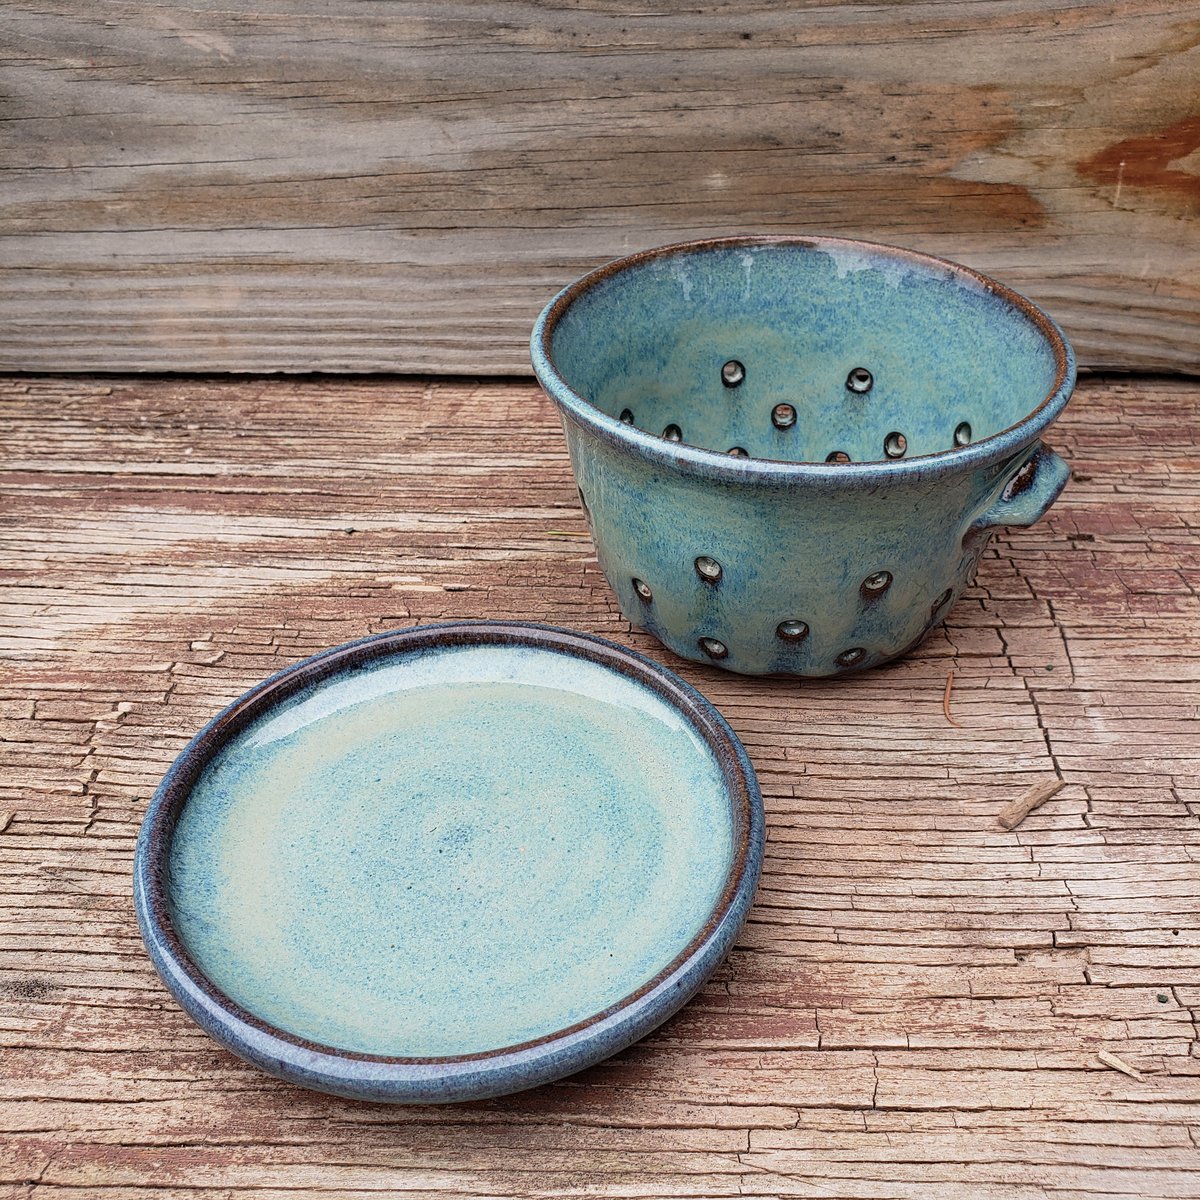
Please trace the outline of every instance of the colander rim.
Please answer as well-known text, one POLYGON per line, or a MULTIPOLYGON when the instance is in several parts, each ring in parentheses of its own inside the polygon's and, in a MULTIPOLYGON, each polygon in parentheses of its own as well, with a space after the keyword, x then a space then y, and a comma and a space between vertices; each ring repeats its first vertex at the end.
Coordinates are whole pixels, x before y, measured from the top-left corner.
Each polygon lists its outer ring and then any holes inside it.
POLYGON ((530 344, 532 365, 537 379, 559 410, 576 424, 619 450, 656 464, 684 468, 719 481, 792 483, 829 481, 863 488, 903 478, 929 478, 999 463, 1036 440, 1061 412, 1073 392, 1077 373, 1075 355, 1058 323, 1033 302, 1007 285, 953 260, 887 244, 857 239, 801 234, 745 234, 695 239, 647 249, 606 262, 562 289, 543 309, 533 327, 530 344), (948 270, 1022 315, 1039 331, 1055 356, 1056 372, 1053 384, 1038 405, 1019 421, 1001 431, 963 446, 912 457, 840 463, 800 462, 754 457, 737 457, 681 442, 671 442, 607 415, 569 386, 554 364, 551 345, 554 329, 570 307, 598 284, 614 276, 672 256, 725 249, 780 246, 819 251, 834 248, 863 252, 928 269, 948 270))

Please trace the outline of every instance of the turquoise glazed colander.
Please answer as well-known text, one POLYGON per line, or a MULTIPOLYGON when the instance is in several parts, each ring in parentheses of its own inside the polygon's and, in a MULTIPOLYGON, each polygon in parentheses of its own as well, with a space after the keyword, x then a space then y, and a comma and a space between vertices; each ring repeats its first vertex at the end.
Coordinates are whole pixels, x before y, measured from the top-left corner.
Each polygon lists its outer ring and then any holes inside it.
POLYGON ((967 585, 996 525, 1030 525, 1044 513, 1067 482, 1068 467, 1040 438, 1068 401, 1076 378, 1073 354, 1057 325, 1023 296, 962 266, 906 250, 834 238, 740 237, 686 243, 640 253, 599 268, 561 292, 540 315, 531 337, 534 372, 562 415, 575 476, 604 572, 627 617, 683 657, 749 674, 827 676, 880 664, 907 652, 944 618, 967 585))

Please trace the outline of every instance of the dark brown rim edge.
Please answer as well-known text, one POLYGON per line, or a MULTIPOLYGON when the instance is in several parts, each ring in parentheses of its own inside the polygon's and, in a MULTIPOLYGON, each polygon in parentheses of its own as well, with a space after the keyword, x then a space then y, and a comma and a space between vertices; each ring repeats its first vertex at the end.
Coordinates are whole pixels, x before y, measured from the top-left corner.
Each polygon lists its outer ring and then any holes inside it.
POLYGON ((685 462, 694 457, 707 469, 743 479, 795 471, 827 473, 834 469, 839 480, 868 477, 875 471, 886 470, 890 475, 947 463, 987 460, 991 445, 1037 423, 1038 417, 1061 397, 1061 406, 1069 396, 1075 366, 1073 353, 1061 329, 1041 308, 1008 285, 953 260, 889 244, 841 237, 794 234, 765 235, 745 234, 696 239, 643 250, 602 264, 566 287, 546 307, 535 326, 536 348, 552 375, 551 386, 541 379, 536 356, 533 368, 550 396, 578 425, 587 420, 610 441, 634 446, 634 438, 629 429, 614 421, 569 385, 555 364, 551 347, 553 333, 562 316, 579 298, 609 278, 651 261, 676 255, 741 246, 786 246, 819 251, 826 245, 857 249, 908 262, 921 269, 940 268, 967 280, 1016 309, 1037 328, 1052 350, 1057 371, 1052 385, 1037 406, 1011 426, 967 446, 896 460, 867 460, 830 466, 826 463, 754 458, 739 459, 731 468, 727 454, 683 443, 674 444, 644 433, 664 461, 685 462), (558 389, 573 401, 569 407, 553 394, 558 389))
POLYGON ((418 626, 342 645, 284 669, 237 699, 200 731, 171 767, 161 785, 148 834, 147 908, 154 927, 176 964, 192 984, 215 1005, 252 1028, 307 1051, 356 1061, 415 1066, 480 1062, 516 1054, 563 1040, 619 1014, 672 976, 700 950, 726 916, 741 885, 750 848, 753 790, 742 764, 743 754, 717 709, 691 685, 641 655, 598 637, 534 623, 480 621, 418 626), (731 799, 735 845, 723 890, 698 933, 670 963, 635 991, 583 1021, 529 1041, 464 1055, 417 1057, 376 1055, 323 1044, 294 1035, 246 1010, 214 984, 192 960, 172 924, 164 881, 175 825, 195 783, 213 756, 275 704, 316 686, 346 667, 360 668, 387 656, 457 646, 485 644, 539 647, 610 667, 646 686, 687 718, 715 757, 731 799))

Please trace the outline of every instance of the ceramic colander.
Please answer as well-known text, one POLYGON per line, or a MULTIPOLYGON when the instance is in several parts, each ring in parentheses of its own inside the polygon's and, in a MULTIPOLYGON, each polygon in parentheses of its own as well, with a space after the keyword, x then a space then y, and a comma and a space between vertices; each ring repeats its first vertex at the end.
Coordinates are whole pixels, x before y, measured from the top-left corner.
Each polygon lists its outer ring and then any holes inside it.
POLYGON ((995 526, 1034 523, 1058 496, 1069 474, 1065 462, 1039 440, 1072 394, 1074 357, 1058 326, 1027 299, 966 267, 906 250, 834 238, 740 237, 681 244, 640 253, 602 267, 565 289, 543 311, 532 333, 532 359, 539 380, 562 414, 574 473, 603 569, 627 617, 683 657, 743 672, 825 676, 884 663, 912 648, 943 618, 969 581, 995 526))

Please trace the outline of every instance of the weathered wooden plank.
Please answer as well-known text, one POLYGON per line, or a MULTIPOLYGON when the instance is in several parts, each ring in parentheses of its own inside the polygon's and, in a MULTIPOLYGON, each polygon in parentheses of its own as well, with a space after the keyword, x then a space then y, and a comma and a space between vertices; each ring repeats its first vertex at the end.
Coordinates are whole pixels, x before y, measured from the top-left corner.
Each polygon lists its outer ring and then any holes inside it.
POLYGON ((16 0, 6 6, 0 139, 0 367, 28 370, 390 370, 525 373, 527 332, 542 303, 585 268, 634 249, 707 234, 749 231, 841 233, 913 246, 961 259, 1026 291, 1061 318, 1086 364, 1193 370, 1200 359, 1200 180, 1196 80, 1200 75, 1200 4, 1175 0, 985 0, 866 5, 846 0, 820 5, 580 6, 531 0, 440 4, 297 1, 284 9, 124 0, 98 7, 73 0, 16 0))
POLYGON ((584 531, 555 413, 533 387, 521 382, 86 380, 0 379, 0 814, 0 964, 0 1190, 37 1197, 254 1197, 422 1195, 807 1196, 957 1200, 1193 1196, 1200 1192, 1200 795, 1196 746, 1200 743, 1200 409, 1196 384, 1088 379, 1053 439, 1073 463, 1075 479, 1043 525, 1002 535, 946 626, 905 663, 834 682, 755 681, 676 661, 619 617, 584 531), (770 832, 763 884, 739 946, 697 998, 653 1037, 590 1072, 528 1094, 480 1104, 395 1110, 308 1094, 260 1075, 218 1048, 171 1003, 140 950, 128 889, 134 839, 149 793, 193 729, 265 673, 341 640, 412 622, 515 614, 600 632, 673 665, 717 702, 748 745, 765 791, 770 832), (995 814, 1050 769, 1067 787, 1008 833, 995 814), (1101 1064, 1103 1049, 1139 1070, 1137 1081, 1101 1064), (945 721, 942 693, 951 668, 956 728, 945 721))

